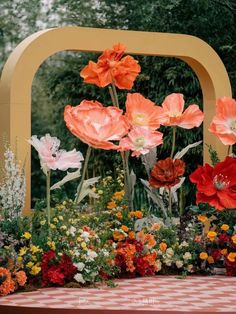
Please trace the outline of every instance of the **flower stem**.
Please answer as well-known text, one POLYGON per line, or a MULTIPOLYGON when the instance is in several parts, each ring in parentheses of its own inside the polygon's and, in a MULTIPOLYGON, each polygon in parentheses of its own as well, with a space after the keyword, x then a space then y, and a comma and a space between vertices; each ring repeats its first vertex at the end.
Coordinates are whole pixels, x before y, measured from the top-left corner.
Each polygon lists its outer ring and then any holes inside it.
POLYGON ((50 206, 50 169, 47 173, 46 178, 46 193, 47 209, 47 215, 48 227, 50 231, 50 209, 51 211, 50 206))
POLYGON ((173 129, 172 138, 172 146, 171 153, 170 157, 173 158, 174 153, 175 149, 176 135, 176 128, 174 125, 173 129))
POLYGON ((229 145, 228 148, 227 152, 227 156, 229 156, 231 152, 232 146, 233 145, 229 145))
POLYGON ((116 88, 114 83, 113 81, 111 85, 114 98, 114 104, 118 109, 119 107, 119 102, 117 93, 116 88))
POLYGON ((127 152, 121 152, 122 159, 124 172, 124 176, 125 192, 125 197, 128 203, 129 210, 132 211, 133 209, 132 195, 131 186, 130 178, 129 167, 129 161, 128 163, 129 157, 129 151, 125 151, 127 152))
POLYGON ((77 194, 74 202, 76 203, 74 204, 77 204, 81 193, 84 181, 87 168, 89 159, 91 152, 92 148, 89 146, 88 146, 85 159, 83 168, 82 172, 81 179, 79 186, 77 190, 77 194))
POLYGON ((169 188, 169 204, 168 209, 170 217, 172 217, 172 201, 171 188, 169 188))

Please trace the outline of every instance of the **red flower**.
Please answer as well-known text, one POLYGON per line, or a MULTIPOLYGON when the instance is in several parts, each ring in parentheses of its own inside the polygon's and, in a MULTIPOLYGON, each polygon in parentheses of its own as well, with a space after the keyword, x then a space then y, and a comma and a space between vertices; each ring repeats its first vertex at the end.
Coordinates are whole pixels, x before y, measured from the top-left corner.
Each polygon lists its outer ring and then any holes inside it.
POLYGON ((213 256, 214 261, 219 260, 221 257, 222 256, 221 251, 220 249, 214 249, 211 254, 212 258, 213 256))
POLYGON ((219 243, 223 243, 221 244, 228 242, 230 237, 225 233, 221 234, 219 236, 219 243))
POLYGON ((169 157, 164 160, 159 160, 155 165, 151 172, 151 175, 149 181, 150 185, 156 188, 165 187, 170 188, 180 182, 180 181, 179 177, 183 175, 185 170, 185 165, 183 161, 178 159, 174 160, 169 157))
POLYGON ((234 262, 229 261, 227 257, 225 257, 226 275, 227 274, 229 276, 236 276, 236 258, 234 262))
POLYGON ((222 210, 226 208, 236 208, 236 159, 232 157, 226 157, 224 161, 218 163, 214 168, 208 164, 201 166, 190 175, 190 179, 193 183, 197 184, 197 195, 196 200, 197 204, 200 203, 208 203, 209 205, 214 207, 218 210, 222 210))

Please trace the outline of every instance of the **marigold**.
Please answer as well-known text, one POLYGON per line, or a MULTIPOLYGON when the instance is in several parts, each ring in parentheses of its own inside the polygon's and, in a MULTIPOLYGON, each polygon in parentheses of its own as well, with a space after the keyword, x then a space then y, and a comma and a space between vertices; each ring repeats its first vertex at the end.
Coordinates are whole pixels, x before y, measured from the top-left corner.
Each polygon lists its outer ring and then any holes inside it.
POLYGON ((121 241, 125 239, 125 235, 119 231, 117 230, 113 232, 113 237, 115 241, 121 241))
POLYGON ((112 209, 116 208, 117 205, 116 204, 114 201, 110 201, 107 205, 108 210, 109 209, 112 209))
POLYGON ((123 225, 122 224, 121 228, 124 232, 128 232, 129 228, 127 226, 123 225))
POLYGON ((17 271, 15 275, 17 283, 21 286, 24 286, 27 280, 27 277, 25 272, 23 271, 17 271))
POLYGON ((213 231, 209 231, 207 234, 207 238, 211 241, 215 241, 214 240, 217 235, 217 233, 213 231))
POLYGON ((212 256, 208 256, 207 261, 209 264, 213 264, 214 262, 214 258, 212 256))
POLYGON ((231 238, 234 244, 236 244, 236 234, 231 237, 231 238))
POLYGON ((118 219, 122 219, 123 216, 121 212, 118 212, 115 214, 118 219))
POLYGON ((236 256, 236 252, 232 252, 228 254, 227 259, 231 262, 235 262, 236 256))
POLYGON ((198 215, 197 217, 199 221, 202 221, 200 222, 204 223, 209 219, 204 215, 198 215))
POLYGON ((167 244, 165 242, 161 242, 159 245, 160 250, 164 252, 165 252, 167 248, 167 244))
POLYGON ((15 284, 13 280, 12 279, 10 271, 8 269, 1 267, 0 268, 0 283, 1 281, 0 288, 0 295, 3 296, 7 295, 12 292, 14 292, 15 288, 15 284))
POLYGON ((151 230, 155 230, 156 231, 160 230, 161 226, 162 225, 158 223, 154 223, 151 227, 151 230))
POLYGON ((129 238, 131 239, 135 239, 135 232, 134 231, 130 231, 128 234, 129 238))
POLYGON ((207 260, 208 256, 209 255, 205 252, 201 252, 199 256, 201 258, 199 259, 206 260, 207 260))
POLYGON ((221 227, 221 230, 226 231, 229 229, 229 225, 225 224, 224 223, 221 227))
POLYGON ((123 197, 125 193, 123 189, 122 191, 115 192, 113 196, 113 198, 117 200, 121 200, 123 197))

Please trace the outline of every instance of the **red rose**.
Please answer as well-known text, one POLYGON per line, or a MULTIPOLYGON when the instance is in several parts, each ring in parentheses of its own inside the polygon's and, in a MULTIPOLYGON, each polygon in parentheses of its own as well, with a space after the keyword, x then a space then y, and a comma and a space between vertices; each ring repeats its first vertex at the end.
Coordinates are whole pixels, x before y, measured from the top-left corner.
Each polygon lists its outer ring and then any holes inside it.
POLYGON ((214 207, 218 210, 222 210, 226 208, 236 208, 236 159, 232 157, 226 157, 224 161, 218 163, 213 167, 208 164, 201 166, 190 175, 190 179, 193 183, 197 184, 197 195, 196 200, 197 204, 200 203, 208 203, 209 205, 214 207))
POLYGON ((230 237, 225 233, 221 234, 219 236, 219 243, 223 243, 221 244, 226 243, 228 242, 230 237))

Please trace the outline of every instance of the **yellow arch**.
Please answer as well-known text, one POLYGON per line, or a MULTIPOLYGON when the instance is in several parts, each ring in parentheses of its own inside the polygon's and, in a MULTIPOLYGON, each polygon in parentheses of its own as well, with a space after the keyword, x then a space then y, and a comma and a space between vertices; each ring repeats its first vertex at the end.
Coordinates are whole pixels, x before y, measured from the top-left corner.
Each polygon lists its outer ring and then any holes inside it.
MULTIPOLYGON (((31 94, 32 82, 36 72, 40 65, 50 56, 60 51, 71 50, 89 52, 100 52, 118 42, 124 43, 127 48, 127 53, 141 55, 160 56, 175 57, 183 60, 188 63, 196 74, 200 82, 203 94, 205 118, 204 129, 204 142, 212 145, 218 152, 222 159, 226 153, 225 147, 213 136, 211 136, 207 129, 215 110, 215 99, 222 96, 231 96, 231 88, 228 76, 224 66, 216 52, 206 43, 198 38, 189 35, 162 33, 102 29, 73 27, 65 27, 40 31, 30 36, 20 43, 12 53, 4 66, 0 83, 0 134, 6 133, 13 148, 18 138, 18 158, 23 161, 27 156, 26 169, 27 188, 26 207, 25 211, 30 210, 30 146, 26 141, 31 135, 31 94)), ((207 162, 208 158, 206 151, 204 153, 204 160, 207 162)), ((0 150, 3 150, 1 142, 0 150)))

